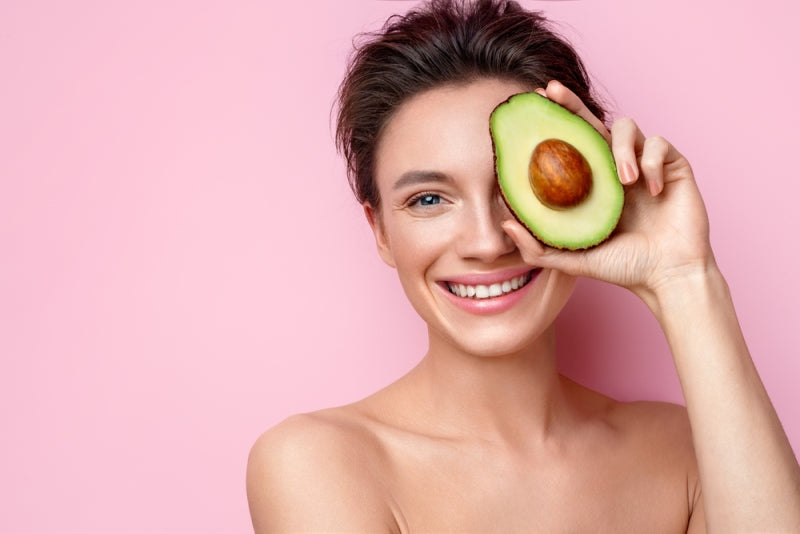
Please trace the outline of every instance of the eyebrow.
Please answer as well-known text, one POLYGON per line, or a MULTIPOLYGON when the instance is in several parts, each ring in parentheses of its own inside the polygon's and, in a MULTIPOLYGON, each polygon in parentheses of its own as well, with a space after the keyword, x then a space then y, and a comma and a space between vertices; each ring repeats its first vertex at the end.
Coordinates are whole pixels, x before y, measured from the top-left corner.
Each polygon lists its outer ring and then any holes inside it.
POLYGON ((405 187, 422 183, 441 182, 450 182, 451 178, 446 174, 436 171, 413 170, 403 173, 397 181, 393 184, 392 189, 395 190, 401 189, 405 187))

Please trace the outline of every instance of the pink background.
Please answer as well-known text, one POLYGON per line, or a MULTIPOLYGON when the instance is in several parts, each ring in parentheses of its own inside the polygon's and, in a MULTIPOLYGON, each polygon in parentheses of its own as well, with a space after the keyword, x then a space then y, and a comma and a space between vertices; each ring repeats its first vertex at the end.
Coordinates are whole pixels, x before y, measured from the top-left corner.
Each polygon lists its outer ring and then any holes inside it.
MULTIPOLYGON (((333 145, 329 112, 352 36, 415 2, 356 0, 269 3, 250 1, 55 2, 7 0, 0 4, 0 504, 0 532, 249 532, 243 474, 248 448, 261 432, 290 414, 356 400, 391 381, 416 363, 425 348, 423 325, 406 303, 392 271, 380 263, 358 206, 352 199, 333 145)), ((716 254, 730 283, 750 347, 795 449, 800 451, 800 358, 800 285, 797 280, 800 183, 797 178, 799 108, 796 100, 798 35, 796 2, 621 1, 525 2, 560 20, 609 96, 615 115, 633 115, 647 132, 664 134, 691 158, 708 205, 716 254)), ((586 280, 560 319, 564 372, 620 399, 681 399, 663 337, 642 304, 624 291, 586 280)))

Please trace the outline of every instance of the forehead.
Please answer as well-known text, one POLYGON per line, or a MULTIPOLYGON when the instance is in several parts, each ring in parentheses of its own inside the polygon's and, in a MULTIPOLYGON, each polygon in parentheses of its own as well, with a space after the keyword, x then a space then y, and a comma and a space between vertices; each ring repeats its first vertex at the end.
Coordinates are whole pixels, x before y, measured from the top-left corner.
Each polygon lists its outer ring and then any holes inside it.
POLYGON ((379 189, 384 190, 382 181, 408 171, 420 170, 448 172, 466 168, 492 157, 491 140, 489 132, 489 118, 493 109, 511 95, 529 90, 520 83, 496 79, 480 79, 469 83, 441 86, 425 91, 413 97, 399 107, 382 132, 376 151, 375 168, 379 189))

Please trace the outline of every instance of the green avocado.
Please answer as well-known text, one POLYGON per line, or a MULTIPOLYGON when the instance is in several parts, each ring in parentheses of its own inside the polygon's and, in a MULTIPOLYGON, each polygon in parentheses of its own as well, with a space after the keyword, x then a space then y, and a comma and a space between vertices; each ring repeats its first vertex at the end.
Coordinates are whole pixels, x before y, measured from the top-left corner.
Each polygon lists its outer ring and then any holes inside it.
POLYGON ((613 156, 605 139, 585 120, 539 94, 533 92, 514 95, 496 107, 490 117, 490 128, 494 150, 496 176, 505 201, 516 216, 541 242, 553 247, 575 250, 588 248, 603 242, 615 228, 620 217, 624 200, 624 192, 618 176, 613 156))

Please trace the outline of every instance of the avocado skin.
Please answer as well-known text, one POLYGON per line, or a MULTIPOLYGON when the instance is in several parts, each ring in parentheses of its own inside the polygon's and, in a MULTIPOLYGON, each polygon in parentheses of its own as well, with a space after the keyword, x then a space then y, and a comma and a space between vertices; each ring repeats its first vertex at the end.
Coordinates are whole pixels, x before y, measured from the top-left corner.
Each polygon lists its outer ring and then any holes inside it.
POLYGON ((585 120, 537 93, 531 92, 513 95, 495 108, 490 118, 490 129, 495 161, 495 174, 505 201, 518 220, 540 241, 551 247, 573 250, 586 249, 600 244, 610 236, 618 223, 624 203, 624 193, 609 146, 603 137, 585 120), (593 179, 591 194, 579 205, 566 209, 555 209, 544 204, 532 190, 528 174, 531 154, 539 143, 550 138, 563 140, 579 150, 591 167, 593 179))

